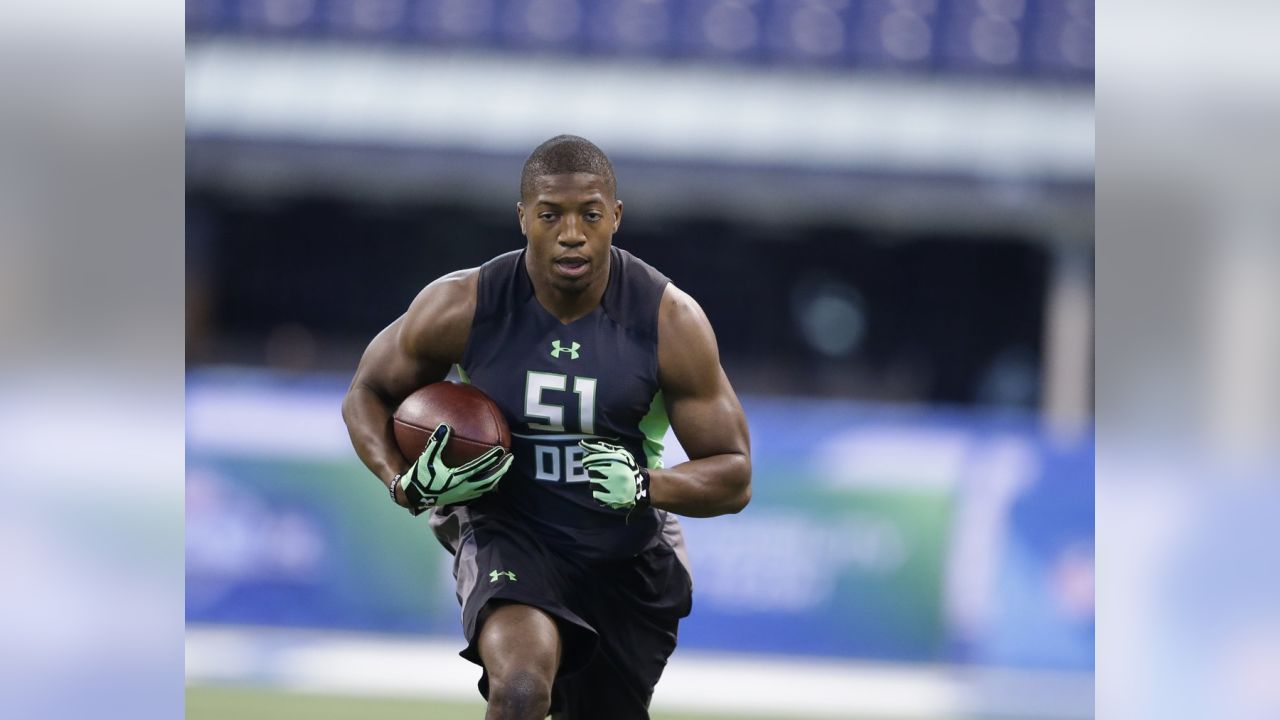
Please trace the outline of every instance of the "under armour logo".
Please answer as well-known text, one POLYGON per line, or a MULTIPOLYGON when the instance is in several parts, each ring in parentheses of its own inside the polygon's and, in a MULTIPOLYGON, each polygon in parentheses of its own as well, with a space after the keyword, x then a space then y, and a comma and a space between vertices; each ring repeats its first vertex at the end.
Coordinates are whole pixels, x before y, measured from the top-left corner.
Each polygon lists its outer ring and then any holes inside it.
POLYGON ((552 345, 551 356, 558 359, 561 352, 566 352, 570 353, 570 359, 578 359, 581 345, 577 341, 572 342, 570 348, 563 347, 560 340, 553 340, 552 345))
POLYGON ((490 574, 490 582, 492 583, 497 581, 499 577, 506 576, 510 581, 515 582, 517 577, 513 571, 504 571, 492 570, 490 574))

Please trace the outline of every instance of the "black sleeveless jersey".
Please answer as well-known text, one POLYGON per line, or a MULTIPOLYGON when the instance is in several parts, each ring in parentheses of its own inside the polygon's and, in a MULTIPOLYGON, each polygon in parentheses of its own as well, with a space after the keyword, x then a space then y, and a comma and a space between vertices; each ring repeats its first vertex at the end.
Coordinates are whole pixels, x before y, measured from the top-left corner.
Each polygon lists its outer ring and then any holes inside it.
POLYGON ((459 374, 491 397, 502 410, 510 426, 515 461, 499 486, 501 505, 552 546, 587 559, 627 558, 645 549, 674 518, 651 509, 629 513, 607 509, 594 500, 578 443, 585 438, 600 438, 625 446, 644 467, 661 468, 662 441, 669 425, 658 381, 657 335, 659 303, 669 279, 630 253, 615 247, 610 250, 609 280, 600 305, 587 315, 564 325, 536 300, 522 250, 503 254, 484 264, 479 271, 476 310, 459 374))

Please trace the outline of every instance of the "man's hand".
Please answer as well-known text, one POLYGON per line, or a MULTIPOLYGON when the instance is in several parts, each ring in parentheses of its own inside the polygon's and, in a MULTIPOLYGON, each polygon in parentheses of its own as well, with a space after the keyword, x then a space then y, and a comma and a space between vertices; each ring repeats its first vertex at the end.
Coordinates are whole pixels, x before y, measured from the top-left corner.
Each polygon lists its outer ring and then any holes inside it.
POLYGON ((613 509, 629 510, 637 506, 649 506, 649 475, 639 467, 631 453, 621 446, 599 441, 583 440, 579 443, 585 452, 582 465, 591 480, 593 496, 600 503, 613 509))
POLYGON ((434 506, 461 503, 472 500, 492 490, 512 464, 514 456, 500 447, 494 447, 475 459, 456 468, 448 468, 440 457, 452 431, 448 425, 442 424, 436 428, 417 461, 399 477, 399 483, 408 502, 408 508, 416 514, 434 506))

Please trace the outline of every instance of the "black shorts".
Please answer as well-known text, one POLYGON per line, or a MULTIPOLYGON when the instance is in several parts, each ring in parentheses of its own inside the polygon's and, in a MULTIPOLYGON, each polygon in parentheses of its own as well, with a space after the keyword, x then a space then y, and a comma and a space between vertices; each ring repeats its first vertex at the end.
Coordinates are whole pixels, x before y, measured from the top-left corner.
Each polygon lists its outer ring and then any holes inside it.
MULTIPOLYGON (((485 610, 505 601, 539 607, 557 620, 562 642, 562 661, 553 687, 551 711, 557 720, 648 718, 648 707, 655 686, 676 643, 678 622, 691 611, 691 580, 673 545, 671 533, 658 537, 637 556, 616 562, 583 562, 553 551, 515 516, 485 502, 485 511, 459 506, 431 520, 438 538, 455 554, 454 569, 467 646, 460 656, 482 666, 477 645, 485 610)), ((482 673, 479 690, 487 698, 488 676, 482 673)))

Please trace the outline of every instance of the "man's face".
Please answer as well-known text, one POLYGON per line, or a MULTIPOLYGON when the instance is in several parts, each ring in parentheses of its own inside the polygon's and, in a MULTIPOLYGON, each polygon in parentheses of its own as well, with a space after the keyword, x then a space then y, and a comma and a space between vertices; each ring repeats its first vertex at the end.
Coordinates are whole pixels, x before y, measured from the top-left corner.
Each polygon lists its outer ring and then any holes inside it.
POLYGON ((595 174, 577 173, 537 177, 531 194, 516 205, 522 232, 528 240, 528 269, 559 291, 577 293, 607 279, 607 259, 613 235, 618 229, 622 212, 622 203, 614 198, 603 178, 595 174))

